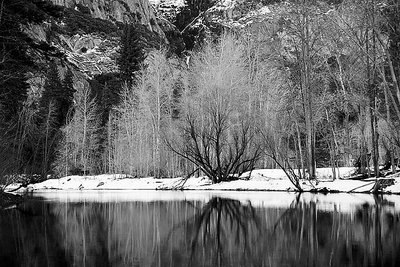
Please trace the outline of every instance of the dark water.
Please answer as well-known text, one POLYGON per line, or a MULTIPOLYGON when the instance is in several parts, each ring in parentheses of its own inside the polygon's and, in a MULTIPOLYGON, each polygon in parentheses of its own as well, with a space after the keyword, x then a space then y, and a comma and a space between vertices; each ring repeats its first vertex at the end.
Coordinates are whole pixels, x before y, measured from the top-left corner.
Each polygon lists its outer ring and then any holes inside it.
POLYGON ((17 209, 0 211, 0 266, 178 266, 388 266, 400 266, 400 198, 395 196, 377 197, 362 195, 297 195, 289 193, 248 193, 146 192, 63 193, 44 194, 37 197, 17 209))

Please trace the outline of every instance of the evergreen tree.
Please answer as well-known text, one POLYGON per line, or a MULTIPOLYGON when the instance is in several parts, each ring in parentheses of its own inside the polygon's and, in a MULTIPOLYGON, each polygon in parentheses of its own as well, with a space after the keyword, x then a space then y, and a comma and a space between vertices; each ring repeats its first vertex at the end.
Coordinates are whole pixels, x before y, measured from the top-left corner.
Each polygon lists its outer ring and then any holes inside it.
POLYGON ((47 73, 46 80, 44 85, 43 92, 40 103, 41 108, 47 108, 52 101, 55 102, 60 94, 62 93, 63 89, 62 81, 61 80, 57 66, 56 62, 51 62, 47 73))
POLYGON ((140 64, 144 59, 145 55, 142 48, 140 44, 140 34, 135 30, 135 26, 131 24, 127 24, 124 28, 122 37, 121 38, 121 46, 120 57, 118 61, 123 80, 130 84, 132 83, 134 73, 140 69, 140 64))
POLYGON ((142 63, 146 56, 146 51, 147 51, 153 48, 158 49, 165 45, 164 41, 157 33, 153 32, 148 29, 143 25, 137 24, 127 24, 124 26, 123 33, 121 39, 121 43, 120 56, 117 61, 122 76, 122 80, 126 82, 130 85, 134 79, 135 74, 140 70, 142 63))
POLYGON ((116 73, 107 73, 105 74, 97 75, 90 81, 91 93, 91 97, 96 99, 96 102, 98 106, 98 112, 99 112, 98 116, 101 117, 101 122, 102 126, 105 126, 108 120, 108 116, 111 109, 115 106, 119 104, 121 90, 122 84, 120 75, 116 73))
MULTIPOLYGON (((67 122, 68 116, 68 112, 70 111, 73 104, 73 101, 75 90, 73 86, 73 75, 72 70, 68 69, 65 75, 63 82, 63 91, 61 95, 60 96, 60 118, 59 118, 64 126, 67 122)), ((71 117, 74 114, 70 114, 71 117)))
POLYGON ((54 105, 56 120, 56 125, 59 127, 65 125, 67 118, 68 112, 73 102, 73 97, 75 90, 73 86, 73 73, 69 68, 66 73, 63 81, 61 80, 57 66, 56 62, 52 62, 49 67, 40 104, 41 108, 47 110, 48 107, 52 102, 54 105))

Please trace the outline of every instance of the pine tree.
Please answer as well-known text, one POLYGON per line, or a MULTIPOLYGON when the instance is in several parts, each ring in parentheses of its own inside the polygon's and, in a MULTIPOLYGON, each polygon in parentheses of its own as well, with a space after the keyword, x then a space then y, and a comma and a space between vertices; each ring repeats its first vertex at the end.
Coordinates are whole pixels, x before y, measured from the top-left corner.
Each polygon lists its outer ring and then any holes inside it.
POLYGON ((141 68, 141 64, 146 56, 146 51, 152 48, 156 49, 160 49, 165 43, 163 39, 156 33, 149 30, 143 25, 137 24, 126 24, 123 30, 123 33, 121 39, 121 43, 120 56, 117 61, 122 76, 122 80, 128 83, 128 85, 131 85, 135 75, 141 68))
POLYGON ((145 56, 142 48, 140 44, 140 34, 135 30, 135 26, 131 24, 127 24, 124 28, 122 37, 121 38, 121 46, 120 57, 118 61, 123 80, 130 84, 131 84, 133 79, 134 73, 140 69, 140 64, 144 59, 145 56))
POLYGON ((67 116, 71 106, 73 102, 73 97, 75 90, 73 86, 73 73, 69 68, 66 73, 63 81, 61 80, 57 65, 55 62, 52 62, 49 67, 49 68, 44 86, 43 93, 40 103, 41 110, 47 110, 50 103, 53 103, 55 111, 54 111, 56 118, 56 126, 61 127, 66 124, 67 116))
POLYGON ((57 65, 55 62, 51 62, 47 73, 46 80, 44 85, 42 97, 40 102, 40 106, 43 107, 47 107, 51 101, 55 101, 62 90, 63 88, 57 65))
POLYGON ((119 74, 115 73, 104 73, 106 74, 96 75, 90 82, 92 98, 95 98, 98 106, 99 117, 101 117, 101 123, 103 127, 107 124, 108 118, 110 111, 114 106, 118 105, 120 100, 121 86, 122 82, 119 74))
MULTIPOLYGON (((60 111, 59 115, 60 115, 59 121, 63 122, 62 123, 61 125, 65 125, 67 122, 68 117, 68 113, 70 111, 73 104, 73 100, 75 91, 76 91, 73 86, 73 74, 72 72, 69 68, 66 73, 62 84, 63 86, 63 91, 61 95, 59 97, 60 106, 59 107, 60 111)), ((72 117, 73 114, 69 114, 72 117)))

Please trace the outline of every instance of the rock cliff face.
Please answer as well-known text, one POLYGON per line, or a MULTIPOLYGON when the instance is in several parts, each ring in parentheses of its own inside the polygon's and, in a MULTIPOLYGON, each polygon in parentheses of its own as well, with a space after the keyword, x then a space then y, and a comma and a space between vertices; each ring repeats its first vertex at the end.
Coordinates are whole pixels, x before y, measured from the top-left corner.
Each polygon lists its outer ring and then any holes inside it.
POLYGON ((98 18, 115 22, 138 23, 145 25, 151 30, 158 33, 159 35, 163 36, 163 32, 157 23, 153 8, 150 4, 148 0, 50 0, 56 5, 60 5, 66 7, 74 8, 78 10, 84 8, 86 8, 94 18, 98 18))
POLYGON ((168 44, 166 35, 171 37, 171 32, 177 31, 169 21, 160 19, 156 14, 153 7, 148 0, 47 0, 54 5, 64 7, 62 18, 49 17, 46 21, 39 23, 31 23, 21 26, 25 34, 31 38, 33 45, 29 50, 29 54, 33 59, 37 68, 27 74, 31 88, 31 92, 35 95, 39 94, 45 80, 46 68, 49 61, 56 61, 62 74, 66 68, 73 70, 75 77, 81 80, 89 80, 98 75, 118 72, 117 59, 119 55, 119 45, 122 28, 119 23, 136 23, 144 25, 147 29, 158 34, 168 44))
POLYGON ((248 26, 253 23, 259 22, 268 17, 269 13, 271 12, 269 7, 263 4, 263 0, 223 0, 218 2, 211 8, 206 12, 205 16, 207 20, 212 22, 219 23, 229 28, 233 28, 237 27, 242 28, 248 26))
POLYGON ((149 0, 150 4, 153 6, 156 11, 157 15, 164 18, 170 20, 168 21, 173 21, 178 13, 180 8, 182 8, 185 4, 185 0, 149 0))
MULTIPOLYGON (((267 19, 275 5, 273 4, 283 2, 279 0, 216 0, 213 6, 204 12, 193 25, 195 27, 200 27, 208 27, 210 23, 229 28, 244 28, 250 25, 267 19)), ((182 9, 185 5, 185 0, 149 0, 154 7, 158 16, 161 16, 171 21, 173 21, 180 9, 182 9)))
MULTIPOLYGON (((56 60, 61 68, 73 69, 76 76, 89 80, 98 75, 118 72, 117 59, 119 55, 119 44, 121 29, 118 23, 137 23, 145 25, 147 29, 156 33, 168 43, 178 54, 184 50, 182 35, 172 23, 174 17, 185 4, 184 0, 48 0, 55 5, 65 7, 62 18, 54 18, 38 24, 33 23, 23 26, 24 31, 34 42, 35 46, 30 52, 37 65, 41 65, 38 70, 28 74, 33 91, 39 91, 43 84, 47 62, 56 60), (35 49, 37 47, 45 47, 44 51, 35 49)), ((192 26, 205 29, 218 25, 229 28, 244 27, 268 17, 270 11, 268 7, 262 4, 262 0, 220 0, 195 21, 192 26)))

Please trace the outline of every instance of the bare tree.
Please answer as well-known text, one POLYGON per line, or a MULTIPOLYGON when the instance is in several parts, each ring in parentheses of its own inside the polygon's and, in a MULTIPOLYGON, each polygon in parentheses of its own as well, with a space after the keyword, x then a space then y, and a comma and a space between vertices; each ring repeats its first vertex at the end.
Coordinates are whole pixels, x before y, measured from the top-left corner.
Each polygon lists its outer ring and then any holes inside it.
POLYGON ((165 168, 166 162, 165 157, 165 150, 162 143, 162 132, 167 130, 171 126, 172 110, 172 100, 174 77, 174 72, 173 67, 171 64, 172 59, 168 59, 166 55, 168 51, 157 50, 150 53, 149 54, 144 63, 146 66, 145 74, 147 94, 147 103, 151 117, 153 134, 153 149, 154 153, 153 158, 153 174, 155 177, 159 177, 163 176, 162 172, 165 168))
POLYGON ((213 113, 214 118, 208 121, 209 125, 202 127, 196 119, 188 115, 184 121, 181 133, 185 140, 183 144, 179 145, 168 143, 170 147, 174 152, 198 166, 214 183, 231 180, 234 177, 239 177, 245 172, 253 170, 261 155, 261 147, 256 145, 256 131, 250 124, 245 122, 236 129, 228 132, 227 121, 227 117, 223 115, 213 113), (227 140, 229 133, 230 137, 227 140))
POLYGON ((295 187, 297 191, 302 192, 303 190, 300 184, 300 176, 296 174, 289 161, 287 157, 288 156, 281 155, 281 152, 278 150, 276 145, 274 136, 269 132, 262 132, 261 130, 261 134, 263 139, 263 145, 264 149, 263 152, 275 162, 284 172, 286 176, 289 180, 295 187))
POLYGON ((75 101, 74 114, 69 123, 61 129, 63 136, 58 149, 58 157, 55 163, 55 167, 59 175, 73 174, 86 174, 96 172, 94 163, 96 162, 94 158, 99 145, 99 138, 98 133, 100 122, 97 113, 97 107, 95 101, 91 96, 89 85, 80 82, 74 97, 75 101))
MULTIPOLYGON (((352 100, 359 108, 358 113, 359 121, 360 165, 360 170, 364 175, 368 170, 368 175, 372 174, 369 167, 368 147, 370 147, 373 162, 374 176, 379 177, 379 150, 381 141, 379 137, 386 135, 383 131, 388 130, 380 127, 385 124, 380 122, 385 116, 389 125, 393 125, 394 121, 388 112, 390 107, 397 111, 393 114, 399 119, 398 102, 399 96, 397 79, 392 67, 391 56, 388 49, 390 45, 390 38, 381 30, 384 28, 390 28, 390 23, 384 15, 383 9, 388 7, 375 0, 361 1, 348 0, 343 2, 338 10, 331 13, 328 17, 332 23, 330 28, 335 28, 339 36, 336 40, 340 40, 342 49, 341 53, 351 59, 353 66, 345 68, 346 63, 337 61, 343 71, 341 74, 341 85, 344 91, 349 95, 359 95, 359 101, 352 100), (380 94, 385 96, 386 110, 386 116, 380 113, 380 94), (393 80, 388 83, 387 78, 393 80), (360 97, 363 95, 367 97, 360 97)), ((393 159, 393 145, 391 145, 390 152, 393 159)))
POLYGON ((130 87, 125 87, 121 95, 121 104, 113 110, 112 119, 115 126, 113 137, 112 145, 114 165, 118 171, 127 172, 137 177, 150 176, 161 177, 170 176, 174 173, 180 173, 176 171, 177 161, 177 156, 166 147, 162 140, 163 134, 171 131, 173 124, 173 92, 175 83, 179 80, 179 61, 175 58, 167 58, 165 50, 155 50, 150 52, 137 76, 134 84, 130 87))
POLYGON ((224 35, 216 46, 208 44, 198 54, 193 56, 193 66, 191 70, 192 78, 191 88, 187 90, 182 98, 184 115, 180 123, 178 135, 183 142, 174 142, 167 138, 167 143, 171 150, 196 165, 215 183, 228 180, 234 177, 238 177, 245 172, 254 169, 256 162, 261 158, 261 148, 257 144, 258 135, 255 127, 257 118, 253 116, 252 109, 248 108, 252 87, 246 82, 248 75, 244 66, 243 47, 233 36, 224 35))

